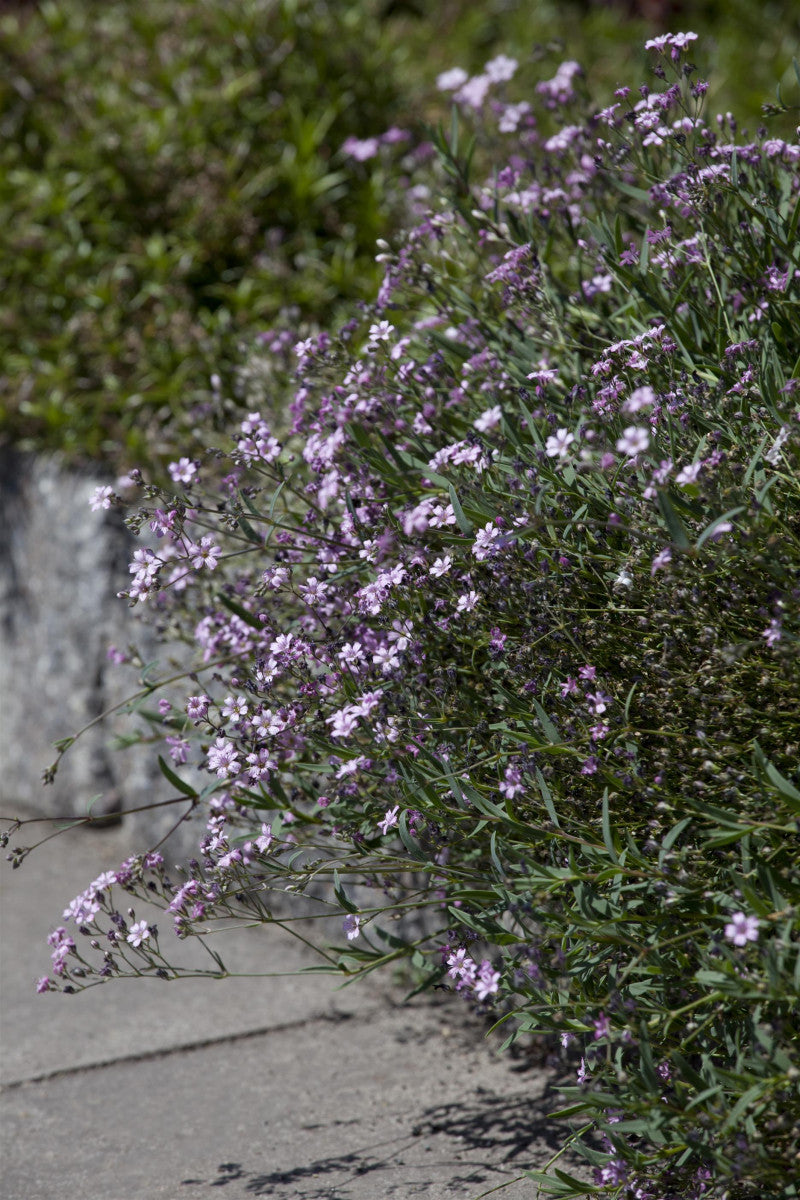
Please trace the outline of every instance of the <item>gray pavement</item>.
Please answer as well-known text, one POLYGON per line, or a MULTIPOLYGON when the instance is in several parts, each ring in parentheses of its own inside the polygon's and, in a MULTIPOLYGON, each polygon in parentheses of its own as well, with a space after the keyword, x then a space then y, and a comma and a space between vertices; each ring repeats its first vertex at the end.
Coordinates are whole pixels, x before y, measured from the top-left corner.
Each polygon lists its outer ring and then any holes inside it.
POLYGON ((102 870, 116 866, 132 849, 124 827, 101 831, 74 831, 42 848, 17 871, 0 862, 0 964, 2 1116, 2 1200, 135 1200, 211 1196, 224 1187, 226 1200, 257 1196, 294 1200, 352 1200, 472 1198, 501 1185, 504 1200, 534 1199, 536 1187, 521 1177, 524 1168, 540 1168, 555 1149, 542 1117, 553 1104, 545 1074, 498 1055, 460 998, 438 995, 405 1003, 396 982, 375 976, 342 990, 328 975, 293 975, 314 960, 295 940, 275 929, 238 931, 223 940, 226 963, 261 976, 223 980, 116 981, 75 996, 35 995, 32 984, 50 964, 46 937, 66 903, 102 870))

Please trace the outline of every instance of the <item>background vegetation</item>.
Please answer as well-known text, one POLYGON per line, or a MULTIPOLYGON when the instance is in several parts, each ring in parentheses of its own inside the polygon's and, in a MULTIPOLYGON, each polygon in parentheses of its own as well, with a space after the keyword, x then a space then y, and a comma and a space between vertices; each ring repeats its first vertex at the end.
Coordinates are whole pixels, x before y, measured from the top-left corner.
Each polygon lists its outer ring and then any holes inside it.
POLYGON ((678 6, 667 3, 523 3, 513 0, 336 4, 327 0, 113 0, 100 6, 77 0, 46 0, 0 19, 0 380, 3 390, 0 437, 20 445, 61 449, 75 458, 99 457, 114 465, 165 459, 176 441, 186 444, 197 424, 213 422, 243 343, 280 317, 332 324, 342 303, 369 296, 377 286, 374 240, 406 219, 403 188, 387 189, 386 158, 402 155, 409 146, 397 142, 364 163, 339 152, 347 137, 368 138, 400 125, 419 132, 446 108, 433 83, 438 72, 457 64, 476 71, 490 55, 512 49, 547 75, 564 56, 586 64, 588 85, 607 90, 643 66, 643 39, 660 29, 691 25, 703 38, 704 58, 712 64, 712 100, 753 123, 781 77, 792 86, 790 62, 800 40, 800 16, 791 0, 756 5, 740 0, 678 6))

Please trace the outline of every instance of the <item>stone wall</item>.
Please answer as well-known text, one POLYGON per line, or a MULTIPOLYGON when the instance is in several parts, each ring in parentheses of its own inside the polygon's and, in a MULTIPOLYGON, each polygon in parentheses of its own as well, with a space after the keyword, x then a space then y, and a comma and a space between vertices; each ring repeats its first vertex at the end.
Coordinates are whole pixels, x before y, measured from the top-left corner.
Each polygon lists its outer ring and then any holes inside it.
MULTIPOLYGON (((84 816, 93 797, 92 814, 107 814, 168 798, 175 793, 158 769, 156 748, 144 745, 113 751, 113 739, 134 729, 134 719, 118 715, 91 728, 64 754, 52 785, 42 786, 42 773, 55 759, 54 741, 72 735, 137 689, 137 672, 115 664, 106 656, 110 643, 124 649, 134 641, 150 658, 159 654, 151 635, 117 594, 129 581, 127 563, 135 546, 117 510, 90 511, 88 499, 100 480, 64 467, 55 459, 4 450, 0 452, 0 812, 4 815, 84 816)), ((164 836, 181 811, 172 807, 125 817, 142 841, 142 849, 164 836)), ((198 833, 184 828, 169 848, 176 853, 193 846, 198 833)))

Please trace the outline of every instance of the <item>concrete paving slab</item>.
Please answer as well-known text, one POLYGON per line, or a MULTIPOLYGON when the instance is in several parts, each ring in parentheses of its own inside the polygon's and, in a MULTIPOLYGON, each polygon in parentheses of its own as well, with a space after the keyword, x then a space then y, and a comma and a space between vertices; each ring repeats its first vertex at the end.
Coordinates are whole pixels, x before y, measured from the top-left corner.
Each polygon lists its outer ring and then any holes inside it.
MULTIPOLYGON (((383 984, 366 989, 353 986, 339 991, 339 981, 323 975, 292 975, 316 961, 306 948, 276 927, 227 931, 217 942, 227 967, 241 972, 280 973, 276 976, 214 980, 115 980, 72 996, 57 994, 35 995, 35 980, 48 972, 50 962, 46 936, 60 921, 64 906, 104 869, 111 869, 140 846, 134 845, 124 826, 111 829, 71 829, 38 850, 15 871, 4 861, 0 867, 0 1082, 12 1082, 58 1071, 228 1035, 294 1023, 314 1015, 371 1011, 380 1001, 383 984)), ((183 943, 165 934, 178 962, 209 966, 208 957, 192 938, 183 943)), ((145 907, 136 902, 137 917, 148 919, 145 907)), ((153 919, 162 915, 152 908, 153 919)))
POLYGON ((4 1090, 3 1200, 48 1200, 60 1194, 87 1200, 185 1200, 223 1193, 228 1200, 262 1195, 284 1200, 362 1200, 472 1198, 504 1183, 503 1200, 533 1200, 533 1184, 519 1178, 523 1168, 541 1166, 553 1151, 541 1118, 551 1104, 541 1073, 514 1074, 512 1061, 492 1055, 484 1042, 467 1040, 453 1028, 454 1011, 417 1000, 408 1008, 385 1008, 371 1018, 312 1019, 292 1029, 70 1074, 4 1090))
MULTIPOLYGON (((278 1200, 400 1200, 407 1197, 472 1199, 501 1184, 503 1200, 534 1196, 533 1184, 519 1178, 524 1167, 540 1168, 556 1147, 543 1115, 557 1100, 546 1095, 547 1075, 496 1055, 461 998, 443 995, 402 1003, 402 992, 380 975, 341 991, 327 976, 312 975, 204 980, 113 982, 75 996, 34 995, 33 984, 49 965, 46 937, 67 902, 103 869, 110 869, 133 850, 125 827, 93 832, 77 829, 43 848, 17 872, 0 862, 2 1047, 2 1200, 43 1200, 62 1195, 81 1200, 181 1200, 224 1192, 228 1199, 270 1195, 278 1200)), ((220 944, 236 969, 295 971, 309 964, 308 952, 272 928, 227 934, 220 944)))

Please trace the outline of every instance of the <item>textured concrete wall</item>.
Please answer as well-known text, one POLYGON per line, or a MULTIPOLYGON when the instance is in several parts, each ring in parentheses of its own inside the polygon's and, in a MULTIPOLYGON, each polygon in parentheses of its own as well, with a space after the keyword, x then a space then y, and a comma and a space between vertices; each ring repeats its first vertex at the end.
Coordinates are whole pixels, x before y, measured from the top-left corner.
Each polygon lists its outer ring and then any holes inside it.
MULTIPOLYGON (((52 785, 42 786, 42 772, 57 756, 52 742, 70 735, 131 694, 137 684, 136 672, 107 660, 109 644, 124 648, 133 641, 155 657, 151 635, 116 593, 130 581, 127 566, 134 544, 116 510, 92 512, 87 502, 99 479, 62 467, 56 460, 0 451, 0 813, 83 816, 92 797, 101 796, 91 810, 95 815, 130 808, 174 794, 159 771, 153 746, 138 746, 115 753, 110 746, 115 737, 133 729, 132 718, 117 716, 88 730, 64 756, 52 785)), ((127 818, 142 835, 142 849, 165 834, 180 812, 171 807, 127 818)), ((172 842, 175 850, 192 845, 197 835, 186 832, 172 842)))

